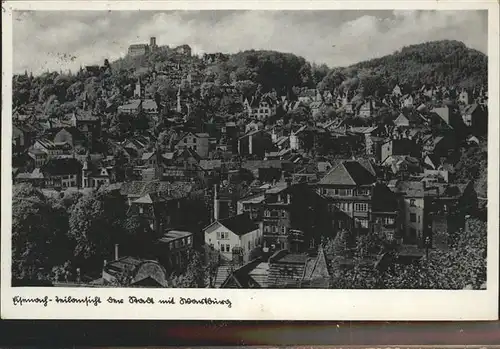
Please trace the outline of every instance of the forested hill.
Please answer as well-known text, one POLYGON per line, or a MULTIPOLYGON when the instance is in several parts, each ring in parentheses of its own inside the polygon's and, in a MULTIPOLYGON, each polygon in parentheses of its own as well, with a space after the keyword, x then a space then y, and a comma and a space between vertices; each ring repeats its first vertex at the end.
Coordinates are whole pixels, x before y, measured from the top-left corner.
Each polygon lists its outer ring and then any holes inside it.
POLYGON ((460 88, 471 88, 487 85, 487 56, 479 51, 469 48, 461 42, 457 41, 443 40, 445 41, 434 41, 405 47, 395 53, 383 57, 361 62, 348 67, 332 69, 319 85, 319 89, 352 88, 356 89, 360 87, 364 89, 364 94, 369 95, 377 93, 384 93, 393 88, 397 84, 411 89, 420 88, 422 84, 456 86, 460 88))
POLYGON ((180 55, 173 53, 165 47, 140 57, 127 56, 110 64, 106 62, 97 75, 81 70, 75 74, 68 74, 53 72, 34 77, 27 74, 13 76, 13 106, 33 104, 51 115, 72 112, 81 102, 84 95, 95 105, 99 104, 99 95, 111 96, 105 103, 122 104, 133 95, 133 87, 138 77, 145 76, 146 90, 153 95, 157 93, 162 101, 175 99, 180 82, 187 77, 188 73, 198 75, 197 83, 208 85, 214 84, 219 85, 239 81, 237 87, 245 96, 259 88, 263 93, 274 89, 279 95, 292 91, 294 87, 318 88, 322 90, 348 89, 358 91, 365 95, 382 95, 389 91, 397 84, 409 91, 419 89, 423 83, 471 88, 487 86, 487 57, 478 51, 467 48, 463 43, 455 41, 436 41, 406 47, 391 55, 358 63, 348 67, 330 69, 325 65, 312 64, 302 57, 289 53, 261 50, 249 50, 233 54, 211 54, 218 59, 209 60, 204 57, 180 55), (165 73, 162 78, 152 79, 152 70, 165 73))

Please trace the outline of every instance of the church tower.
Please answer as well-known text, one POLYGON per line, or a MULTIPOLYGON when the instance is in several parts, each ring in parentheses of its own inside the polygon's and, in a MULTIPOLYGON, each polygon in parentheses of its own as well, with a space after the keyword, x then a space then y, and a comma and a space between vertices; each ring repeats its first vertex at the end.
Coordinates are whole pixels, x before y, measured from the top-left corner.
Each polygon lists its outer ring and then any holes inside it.
POLYGON ((180 113, 182 112, 181 101, 181 88, 180 84, 178 89, 177 96, 177 103, 176 110, 179 114, 180 113))

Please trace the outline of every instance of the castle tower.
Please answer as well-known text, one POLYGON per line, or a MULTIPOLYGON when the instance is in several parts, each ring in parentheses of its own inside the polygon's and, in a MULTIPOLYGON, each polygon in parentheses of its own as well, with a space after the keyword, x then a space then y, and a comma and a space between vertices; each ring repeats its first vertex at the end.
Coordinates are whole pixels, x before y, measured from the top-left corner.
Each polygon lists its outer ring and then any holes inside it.
POLYGON ((156 41, 156 37, 150 37, 150 48, 151 52, 155 51, 157 47, 156 41))

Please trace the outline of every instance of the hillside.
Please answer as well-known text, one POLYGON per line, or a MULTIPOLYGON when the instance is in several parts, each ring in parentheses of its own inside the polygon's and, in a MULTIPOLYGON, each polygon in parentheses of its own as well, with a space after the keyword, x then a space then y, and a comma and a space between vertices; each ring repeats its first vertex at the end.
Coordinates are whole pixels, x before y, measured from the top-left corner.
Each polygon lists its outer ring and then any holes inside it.
POLYGON ((485 86, 487 82, 487 56, 477 50, 471 49, 461 42, 445 40, 408 46, 390 55, 362 62, 343 68, 335 68, 321 81, 318 87, 322 89, 349 88, 354 89, 363 88, 365 95, 386 92, 397 84, 409 88, 420 88, 422 84, 457 86, 461 88, 473 88, 479 86, 485 86))

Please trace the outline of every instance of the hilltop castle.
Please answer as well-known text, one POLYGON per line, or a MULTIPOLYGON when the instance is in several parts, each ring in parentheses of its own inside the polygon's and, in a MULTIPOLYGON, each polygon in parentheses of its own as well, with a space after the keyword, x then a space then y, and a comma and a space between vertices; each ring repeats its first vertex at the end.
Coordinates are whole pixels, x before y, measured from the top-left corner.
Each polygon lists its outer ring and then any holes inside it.
POLYGON ((133 56, 139 56, 144 55, 147 53, 155 51, 158 47, 156 43, 156 37, 151 37, 150 40, 150 44, 133 44, 129 46, 128 51, 128 55, 133 56))

